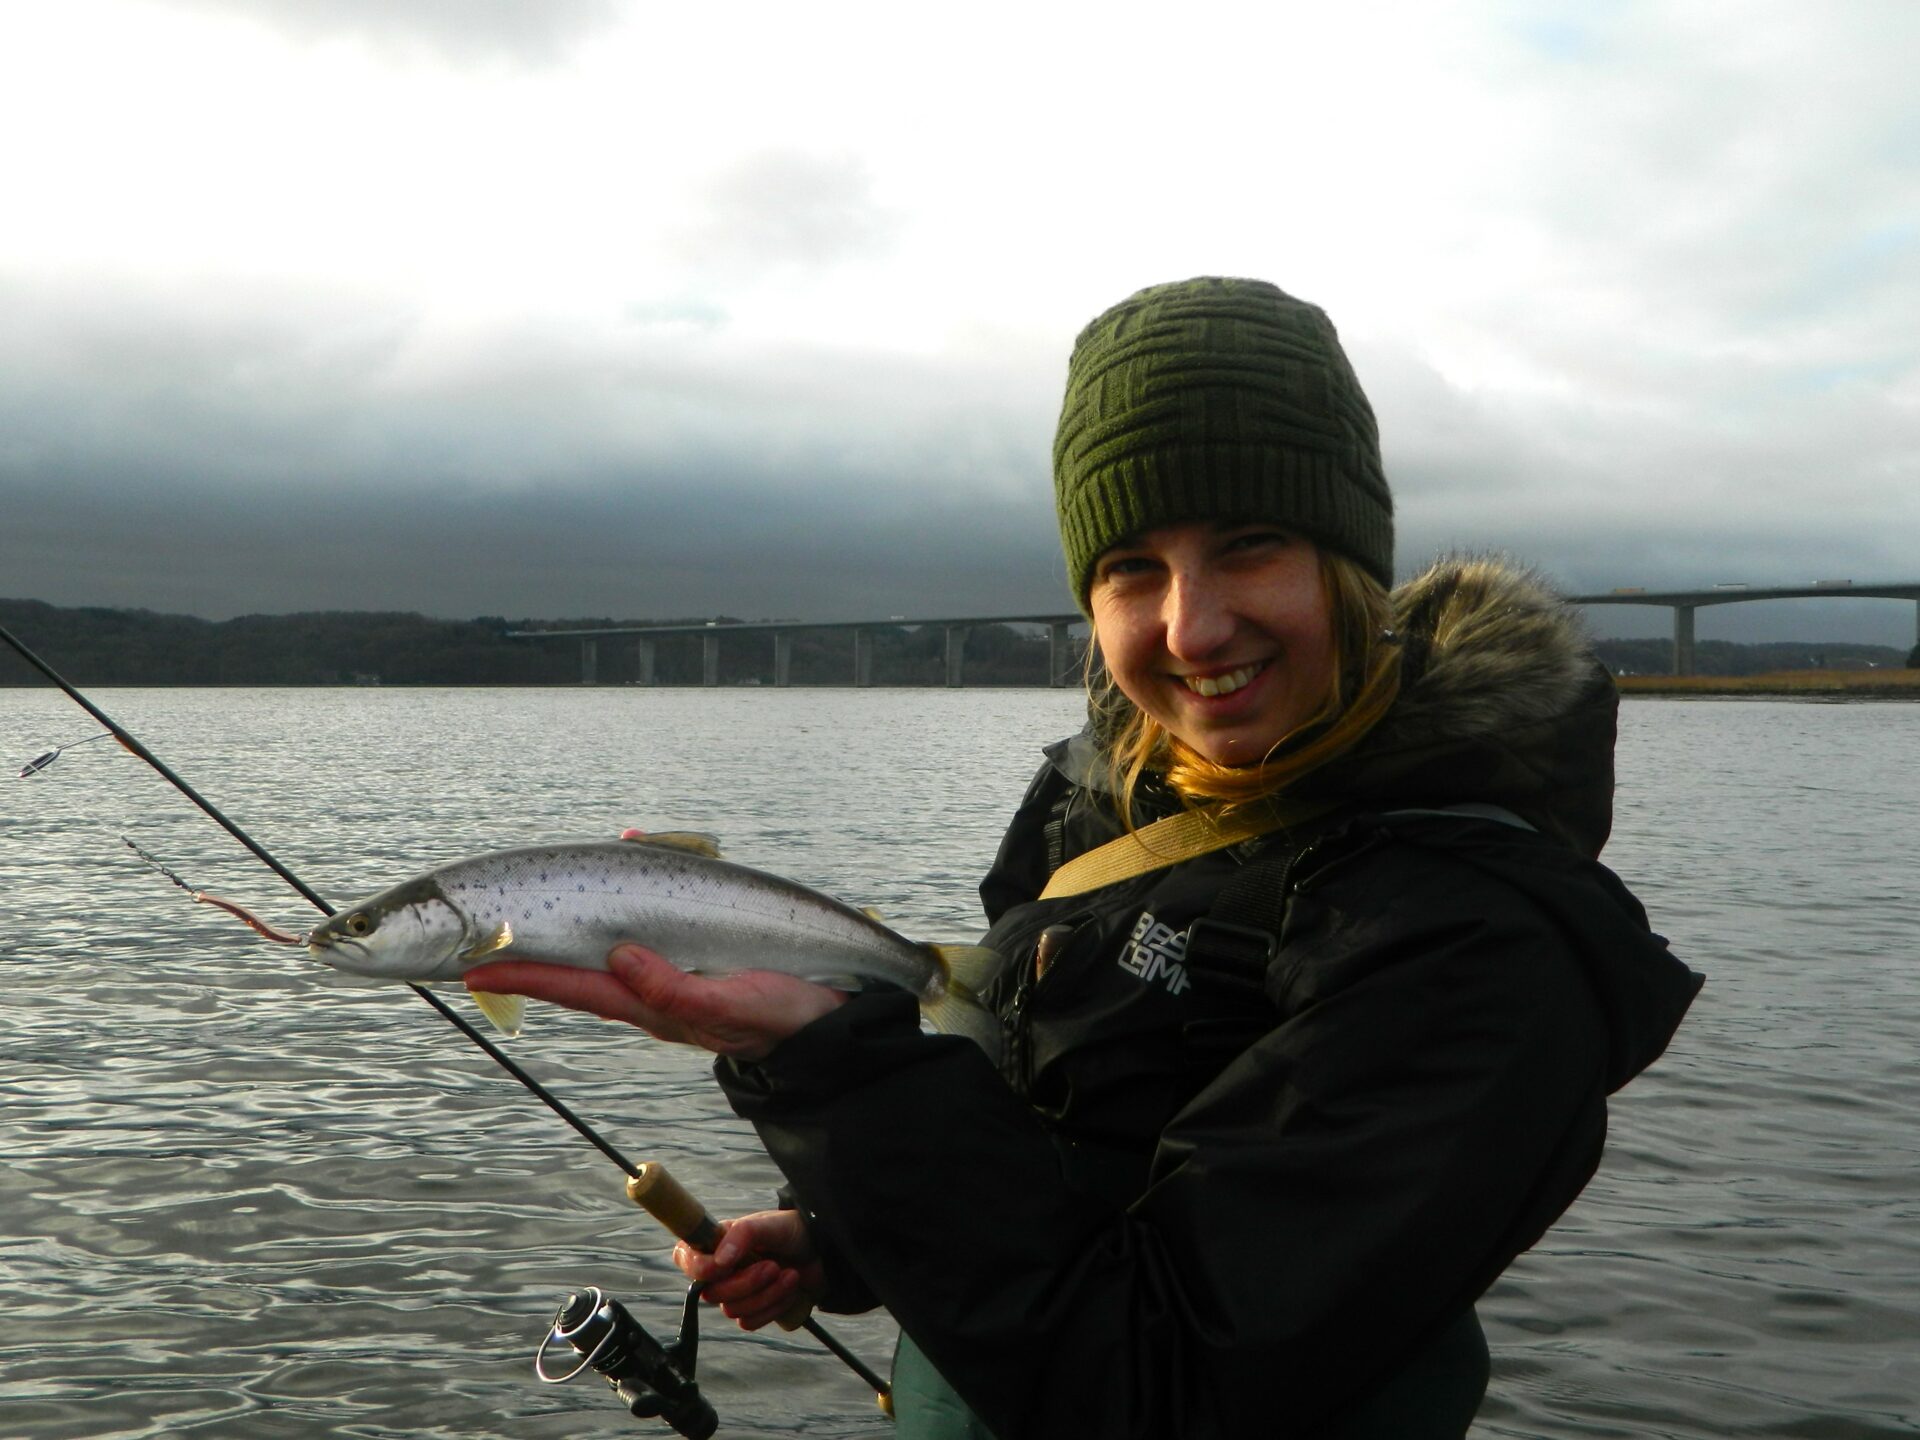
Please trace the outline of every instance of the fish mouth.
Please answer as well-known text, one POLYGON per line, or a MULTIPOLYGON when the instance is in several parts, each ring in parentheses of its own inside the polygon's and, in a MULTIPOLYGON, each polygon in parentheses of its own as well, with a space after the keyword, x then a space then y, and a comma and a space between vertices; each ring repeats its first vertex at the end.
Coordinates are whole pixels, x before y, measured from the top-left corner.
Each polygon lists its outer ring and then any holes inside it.
POLYGON ((1219 674, 1201 676, 1187 675, 1179 677, 1191 693, 1210 698, 1231 694, 1246 687, 1272 663, 1267 660, 1262 660, 1219 674))
POLYGON ((342 935, 323 935, 313 931, 307 938, 306 947, 312 957, 325 963, 331 963, 327 952, 338 949, 349 949, 365 955, 370 953, 368 947, 359 941, 342 935))

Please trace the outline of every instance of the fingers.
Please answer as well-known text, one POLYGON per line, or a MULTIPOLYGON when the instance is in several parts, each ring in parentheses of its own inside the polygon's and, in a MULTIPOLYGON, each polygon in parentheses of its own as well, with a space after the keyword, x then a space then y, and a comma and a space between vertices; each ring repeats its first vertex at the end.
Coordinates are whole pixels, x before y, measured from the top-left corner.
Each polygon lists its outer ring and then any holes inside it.
POLYGON ((681 1239, 672 1250, 673 1263, 692 1280, 708 1281, 724 1278, 757 1259, 776 1256, 799 1260, 811 1253, 804 1240, 804 1225, 793 1211, 766 1211, 720 1222, 715 1247, 704 1253, 681 1239), (802 1238, 797 1246, 785 1233, 788 1224, 800 1226, 802 1238))
POLYGON ((626 944, 608 954, 609 975, 628 992, 634 1022, 658 1038, 694 1044, 725 1055, 741 1053, 740 1047, 727 1043, 733 1038, 726 1026, 731 1017, 723 997, 710 994, 718 982, 687 974, 659 955, 638 945, 626 944))
POLYGON ((778 1042, 846 1001, 847 994, 788 974, 754 969, 712 978, 687 974, 643 947, 622 944, 609 954, 609 969, 630 988, 645 1007, 661 1016, 669 1016, 715 1052, 744 1059, 762 1059, 778 1042))
POLYGON ((796 1294, 801 1288, 801 1278, 798 1271, 777 1266, 770 1262, 759 1262, 771 1272, 767 1280, 749 1295, 736 1299, 719 1299, 720 1307, 723 1314, 747 1331, 757 1330, 777 1321, 788 1311, 796 1294))
POLYGON ((702 1283, 705 1297, 720 1306, 724 1314, 748 1329, 756 1329, 786 1314, 796 1294, 813 1295, 822 1278, 804 1219, 794 1210, 759 1212, 723 1223, 715 1251, 705 1255, 681 1240, 672 1251, 673 1262, 688 1278, 702 1283))
POLYGON ((796 1209, 778 1209, 756 1212, 725 1222, 713 1257, 724 1269, 756 1257, 773 1258, 790 1265, 805 1265, 816 1258, 805 1220, 796 1209))
POLYGON ((747 971, 713 978, 687 974, 659 955, 638 945, 622 944, 609 953, 606 972, 508 959, 474 967, 463 977, 470 989, 521 995, 563 1005, 637 1026, 659 1039, 695 1044, 721 1055, 749 1061, 763 1059, 780 1041, 845 1001, 845 994, 789 975, 768 971, 747 971))
POLYGON ((636 1023, 637 1001, 632 992, 609 973, 528 961, 506 960, 476 966, 461 977, 469 989, 502 994, 517 994, 590 1012, 608 1018, 636 1023))
POLYGON ((682 1239, 674 1245, 670 1253, 671 1261, 689 1280, 704 1283, 714 1278, 716 1271, 715 1261, 711 1255, 696 1250, 682 1239))
POLYGON ((634 944, 622 944, 614 948, 608 955, 608 971, 640 1004, 653 1011, 672 1014, 691 1025, 699 1023, 701 1006, 699 992, 704 982, 685 973, 656 953, 634 944))
POLYGON ((752 1309, 763 1297, 763 1293, 776 1288, 788 1293, 799 1283, 799 1272, 769 1259, 756 1259, 729 1275, 703 1283, 703 1293, 710 1301, 739 1309, 752 1309), (784 1275, 792 1284, 782 1282, 784 1275))
POLYGON ((769 1258, 745 1257, 737 1267, 718 1262, 715 1256, 699 1253, 682 1241, 674 1246, 673 1261, 689 1278, 703 1283, 703 1298, 719 1306, 723 1314, 747 1330, 756 1330, 780 1319, 789 1310, 794 1296, 804 1288, 802 1271, 769 1258))
MULTIPOLYGON (((649 1007, 621 977, 615 973, 535 962, 508 960, 474 967, 462 977, 469 989, 521 995, 566 1006, 639 1027, 661 1040, 698 1043, 698 1038, 671 1016, 649 1007)), ((638 947, 623 947, 634 951, 643 967, 655 976, 651 986, 657 991, 660 987, 659 970, 671 978, 681 975, 670 963, 638 947)))

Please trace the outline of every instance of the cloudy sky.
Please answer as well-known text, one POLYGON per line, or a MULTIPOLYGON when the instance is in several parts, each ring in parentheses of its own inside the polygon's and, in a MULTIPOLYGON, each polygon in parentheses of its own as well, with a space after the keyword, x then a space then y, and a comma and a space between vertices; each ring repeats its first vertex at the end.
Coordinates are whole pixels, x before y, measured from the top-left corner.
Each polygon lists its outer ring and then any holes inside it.
MULTIPOLYGON (((1398 501, 1402 574, 1446 548, 1509 549, 1570 589, 1920 578, 1920 10, 1911 0, 1478 0, 1231 4, 651 4, 619 0, 66 0, 0 14, 0 596, 202 614, 396 608, 454 617, 1006 613, 1064 602, 1047 475, 1050 434, 1070 339, 1089 316, 1142 285, 1206 272, 1263 276, 1331 311, 1375 402, 1398 501)), ((1911 603, 1823 602, 1707 612, 1700 636, 1914 640, 1911 603)), ((1665 611, 1597 615, 1601 633, 1662 633, 1665 611)))

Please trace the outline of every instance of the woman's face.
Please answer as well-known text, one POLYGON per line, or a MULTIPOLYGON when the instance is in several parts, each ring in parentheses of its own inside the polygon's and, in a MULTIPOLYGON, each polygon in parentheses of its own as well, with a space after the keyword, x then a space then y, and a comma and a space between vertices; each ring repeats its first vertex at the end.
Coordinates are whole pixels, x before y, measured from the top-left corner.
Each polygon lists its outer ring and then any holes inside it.
POLYGON ((1151 530, 1108 549, 1096 562, 1088 599, 1094 632, 1110 675, 1132 702, 1203 757, 1228 766, 1259 762, 1280 740, 1318 711, 1332 685, 1334 640, 1318 550, 1312 542, 1269 524, 1190 522, 1151 530))

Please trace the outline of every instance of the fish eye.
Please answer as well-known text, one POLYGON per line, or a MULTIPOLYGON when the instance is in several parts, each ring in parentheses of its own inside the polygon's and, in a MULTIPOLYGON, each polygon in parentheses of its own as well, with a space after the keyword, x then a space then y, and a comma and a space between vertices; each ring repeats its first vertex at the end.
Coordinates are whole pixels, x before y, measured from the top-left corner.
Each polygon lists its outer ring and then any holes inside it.
POLYGON ((365 913, 355 913, 346 920, 345 927, 349 934, 358 937, 367 935, 375 928, 371 919, 365 913))

